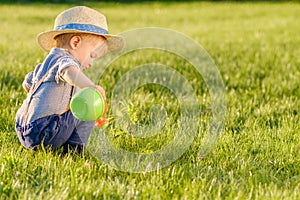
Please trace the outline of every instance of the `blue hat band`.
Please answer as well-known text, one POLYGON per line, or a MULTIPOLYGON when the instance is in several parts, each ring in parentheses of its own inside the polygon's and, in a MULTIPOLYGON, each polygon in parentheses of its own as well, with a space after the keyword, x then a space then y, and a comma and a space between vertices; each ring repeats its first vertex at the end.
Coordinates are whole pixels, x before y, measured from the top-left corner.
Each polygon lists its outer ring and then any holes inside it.
POLYGON ((58 31, 63 30, 74 30, 88 32, 98 34, 108 34, 108 31, 100 27, 90 24, 85 24, 71 23, 73 24, 68 24, 57 26, 53 29, 58 31))

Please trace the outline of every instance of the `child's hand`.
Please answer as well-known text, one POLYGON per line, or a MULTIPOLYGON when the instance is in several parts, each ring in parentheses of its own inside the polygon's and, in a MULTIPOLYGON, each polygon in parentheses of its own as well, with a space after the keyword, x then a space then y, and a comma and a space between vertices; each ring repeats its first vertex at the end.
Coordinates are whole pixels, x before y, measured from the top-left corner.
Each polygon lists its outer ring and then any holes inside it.
POLYGON ((98 90, 106 102, 106 100, 105 91, 102 87, 98 85, 94 85, 93 87, 98 90))
POLYGON ((108 109, 108 105, 106 101, 105 91, 104 90, 101 86, 97 85, 94 85, 94 88, 98 90, 102 96, 104 100, 104 104, 105 104, 103 113, 101 117, 95 121, 95 123, 94 127, 97 128, 103 128, 107 126, 109 122, 108 119, 105 119, 104 116, 106 113, 108 109))
POLYGON ((30 89, 23 81, 22 87, 23 85, 23 88, 27 93, 31 90, 30 89))

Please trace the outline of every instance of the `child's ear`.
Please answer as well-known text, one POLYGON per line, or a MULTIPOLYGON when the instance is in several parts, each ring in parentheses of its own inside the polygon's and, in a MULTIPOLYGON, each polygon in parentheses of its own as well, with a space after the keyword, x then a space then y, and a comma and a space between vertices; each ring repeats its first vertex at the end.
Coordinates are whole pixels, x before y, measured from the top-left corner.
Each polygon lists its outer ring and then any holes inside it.
POLYGON ((80 36, 73 36, 70 40, 70 45, 71 49, 77 49, 80 45, 82 40, 80 36))

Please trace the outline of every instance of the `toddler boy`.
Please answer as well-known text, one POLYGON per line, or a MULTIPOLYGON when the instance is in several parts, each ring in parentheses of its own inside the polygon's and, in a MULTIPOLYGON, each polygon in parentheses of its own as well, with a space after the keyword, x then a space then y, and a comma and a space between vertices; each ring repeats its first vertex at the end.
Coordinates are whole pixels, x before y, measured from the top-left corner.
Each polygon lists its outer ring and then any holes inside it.
POLYGON ((38 42, 42 49, 49 52, 42 64, 37 65, 33 72, 28 73, 22 85, 27 92, 27 97, 18 111, 16 115, 16 131, 21 144, 28 149, 34 149, 41 145, 48 148, 56 149, 60 147, 64 147, 64 153, 71 149, 80 153, 84 148, 94 125, 94 121, 80 121, 74 117, 69 108, 69 104, 72 97, 80 88, 93 87, 97 89, 105 99, 105 92, 102 87, 93 83, 82 71, 87 69, 93 65, 93 61, 108 53, 120 50, 123 45, 123 39, 117 35, 109 35, 105 16, 97 11, 84 6, 77 6, 60 13, 55 20, 54 30, 41 33, 38 36, 38 42))

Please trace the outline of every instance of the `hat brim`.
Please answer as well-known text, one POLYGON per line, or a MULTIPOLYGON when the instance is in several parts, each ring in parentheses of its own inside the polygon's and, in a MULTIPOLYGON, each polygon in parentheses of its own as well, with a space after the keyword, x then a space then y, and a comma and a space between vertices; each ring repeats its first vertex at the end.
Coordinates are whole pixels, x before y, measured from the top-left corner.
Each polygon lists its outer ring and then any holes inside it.
POLYGON ((117 35, 109 34, 100 34, 86 31, 72 30, 60 30, 58 31, 49 31, 40 33, 37 37, 37 40, 42 49, 48 52, 56 45, 56 42, 54 38, 59 35, 69 33, 85 33, 97 35, 105 37, 107 40, 108 48, 108 52, 106 53, 110 53, 120 51, 124 46, 124 41, 123 37, 117 35))

